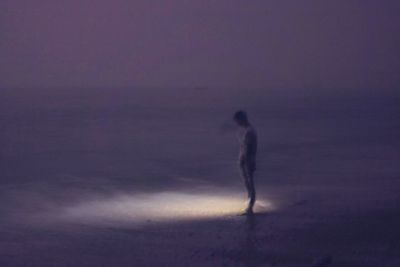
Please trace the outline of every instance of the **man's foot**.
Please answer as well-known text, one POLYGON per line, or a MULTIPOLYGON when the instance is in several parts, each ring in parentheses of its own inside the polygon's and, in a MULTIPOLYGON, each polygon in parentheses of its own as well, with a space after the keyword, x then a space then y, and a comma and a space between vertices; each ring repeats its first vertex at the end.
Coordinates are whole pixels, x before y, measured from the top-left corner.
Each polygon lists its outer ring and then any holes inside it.
POLYGON ((254 214, 253 209, 252 207, 248 207, 246 210, 246 212, 249 216, 250 215, 254 214))
POLYGON ((240 212, 239 215, 240 216, 244 216, 253 215, 254 213, 252 208, 246 208, 246 209, 240 212))

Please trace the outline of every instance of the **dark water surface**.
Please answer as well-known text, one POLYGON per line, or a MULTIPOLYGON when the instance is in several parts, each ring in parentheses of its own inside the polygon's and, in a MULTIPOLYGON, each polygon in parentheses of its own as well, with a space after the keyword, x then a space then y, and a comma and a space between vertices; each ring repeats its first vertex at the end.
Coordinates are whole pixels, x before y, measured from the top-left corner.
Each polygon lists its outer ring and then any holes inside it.
POLYGON ((267 180, 271 183, 297 183, 301 184, 318 183, 342 183, 349 180, 358 183, 353 177, 374 182, 392 178, 398 174, 397 162, 399 158, 400 110, 400 97, 364 93, 317 95, 288 95, 247 90, 230 93, 206 90, 154 90, 100 90, 95 93, 88 90, 61 93, 25 91, 18 92, 8 91, 1 97, 0 132, 1 186, 43 182, 68 182, 80 180, 84 182, 108 181, 112 183, 153 188, 174 185, 185 180, 208 181, 216 184, 237 183, 236 161, 237 145, 235 129, 230 120, 232 112, 239 108, 247 108, 251 119, 258 130, 260 142, 259 159, 259 181, 267 180))

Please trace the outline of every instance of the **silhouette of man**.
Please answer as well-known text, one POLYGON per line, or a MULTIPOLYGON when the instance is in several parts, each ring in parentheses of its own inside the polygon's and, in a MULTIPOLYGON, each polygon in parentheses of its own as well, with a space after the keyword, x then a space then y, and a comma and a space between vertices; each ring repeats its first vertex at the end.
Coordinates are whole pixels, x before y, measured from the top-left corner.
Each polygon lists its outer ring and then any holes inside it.
POLYGON ((254 205, 256 200, 256 193, 254 183, 254 173, 256 169, 257 138, 257 134, 255 130, 250 123, 247 116, 246 112, 242 111, 237 111, 233 117, 234 121, 243 129, 243 132, 239 132, 240 151, 239 156, 239 165, 245 184, 248 194, 248 198, 249 200, 248 205, 245 211, 245 214, 252 214, 254 205))

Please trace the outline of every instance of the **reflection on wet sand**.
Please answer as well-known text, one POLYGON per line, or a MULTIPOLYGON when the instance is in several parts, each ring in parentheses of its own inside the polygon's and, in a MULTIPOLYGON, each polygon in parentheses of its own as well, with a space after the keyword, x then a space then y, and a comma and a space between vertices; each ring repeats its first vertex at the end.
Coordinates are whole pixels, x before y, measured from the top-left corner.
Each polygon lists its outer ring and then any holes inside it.
MULTIPOLYGON (((121 224, 130 225, 139 225, 150 222, 166 222, 192 220, 196 220, 210 218, 220 218, 226 216, 232 216, 237 214, 243 209, 246 204, 240 194, 233 192, 217 192, 213 191, 213 194, 201 192, 182 192, 168 191, 170 192, 152 193, 131 195, 123 194, 119 194, 106 199, 83 201, 79 204, 70 206, 67 204, 63 207, 40 215, 41 218, 47 217, 49 222, 56 222, 79 223, 101 225, 117 225, 121 224)), ((274 207, 271 202, 260 200, 260 206, 264 209, 270 210, 274 207)))

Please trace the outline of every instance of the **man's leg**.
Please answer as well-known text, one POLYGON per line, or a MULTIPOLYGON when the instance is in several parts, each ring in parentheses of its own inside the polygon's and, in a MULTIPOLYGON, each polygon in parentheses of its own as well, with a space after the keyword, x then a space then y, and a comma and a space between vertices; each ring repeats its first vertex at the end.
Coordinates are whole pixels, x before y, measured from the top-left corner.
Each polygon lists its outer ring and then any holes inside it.
POLYGON ((248 171, 248 175, 249 197, 249 201, 248 210, 252 212, 253 211, 253 207, 255 203, 256 199, 256 193, 254 183, 254 171, 248 171))
POLYGON ((250 182, 249 175, 247 168, 245 166, 241 166, 241 174, 245 184, 249 200, 251 197, 251 188, 250 188, 251 186, 249 180, 250 182))
POLYGON ((245 166, 244 165, 241 169, 242 175, 245 182, 246 190, 247 188, 248 197, 249 203, 248 201, 248 206, 246 210, 246 211, 250 213, 253 212, 253 207, 255 203, 256 199, 256 194, 255 190, 253 177, 254 173, 254 171, 248 170, 250 169, 245 166))

